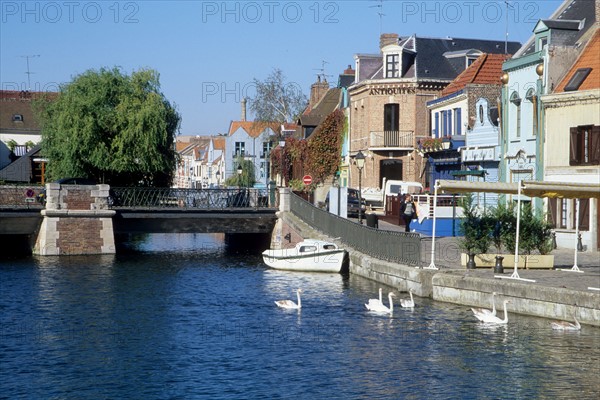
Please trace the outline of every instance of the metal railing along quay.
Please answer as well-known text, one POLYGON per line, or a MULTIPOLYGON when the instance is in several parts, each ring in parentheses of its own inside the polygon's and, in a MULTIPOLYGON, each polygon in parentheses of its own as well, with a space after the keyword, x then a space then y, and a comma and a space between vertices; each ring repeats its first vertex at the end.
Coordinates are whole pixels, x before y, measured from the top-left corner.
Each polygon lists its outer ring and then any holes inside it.
POLYGON ((290 207, 291 212, 306 223, 330 237, 339 238, 339 240, 358 251, 371 257, 388 261, 402 263, 408 265, 420 266, 421 260, 421 242, 419 234, 381 230, 365 226, 344 218, 334 215, 311 204, 295 194, 291 194, 290 207))

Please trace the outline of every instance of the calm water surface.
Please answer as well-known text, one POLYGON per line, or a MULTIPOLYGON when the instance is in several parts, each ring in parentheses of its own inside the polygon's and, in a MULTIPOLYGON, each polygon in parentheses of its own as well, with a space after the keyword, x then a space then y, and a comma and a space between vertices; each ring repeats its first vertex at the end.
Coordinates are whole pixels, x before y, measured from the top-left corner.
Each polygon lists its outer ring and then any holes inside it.
POLYGON ((585 327, 578 333, 552 332, 548 321, 509 314, 508 326, 488 327, 477 322, 468 308, 417 298, 417 307, 412 311, 397 309, 392 317, 368 313, 363 304, 377 293, 378 284, 355 276, 280 272, 267 269, 258 255, 229 255, 216 235, 153 235, 146 241, 131 245, 138 251, 116 256, 74 257, 38 257, 0 262, 0 398, 65 399, 189 399, 193 398, 250 399, 304 398, 308 399, 441 398, 597 398, 600 391, 600 329, 585 327), (281 310, 275 306, 274 299, 295 299, 295 288, 304 289, 302 311, 281 310))

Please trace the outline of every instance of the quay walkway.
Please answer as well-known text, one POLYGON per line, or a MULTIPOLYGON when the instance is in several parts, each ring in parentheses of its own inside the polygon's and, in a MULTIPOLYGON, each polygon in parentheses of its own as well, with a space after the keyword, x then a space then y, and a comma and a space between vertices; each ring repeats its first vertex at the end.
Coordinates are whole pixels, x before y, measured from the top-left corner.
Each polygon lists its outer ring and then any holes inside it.
MULTIPOLYGON (((558 248, 551 252, 554 257, 554 269, 525 269, 519 268, 517 272, 521 278, 536 280, 534 284, 557 288, 575 290, 585 292, 590 292, 589 287, 600 288, 600 252, 583 251, 577 253, 577 266, 583 273, 562 270, 572 268, 575 261, 575 249, 558 248)), ((437 268, 444 271, 452 271, 456 269, 456 273, 466 276, 496 280, 499 274, 493 272, 493 268, 479 268, 467 270, 461 265, 459 239, 458 237, 441 237, 435 239, 435 258, 434 262, 437 268)), ((430 265, 432 237, 423 237, 421 249, 421 266, 424 268, 430 265)), ((379 220, 379 229, 397 231, 403 231, 405 227, 379 220)), ((504 265, 504 277, 510 277, 514 270, 514 265, 504 265)))

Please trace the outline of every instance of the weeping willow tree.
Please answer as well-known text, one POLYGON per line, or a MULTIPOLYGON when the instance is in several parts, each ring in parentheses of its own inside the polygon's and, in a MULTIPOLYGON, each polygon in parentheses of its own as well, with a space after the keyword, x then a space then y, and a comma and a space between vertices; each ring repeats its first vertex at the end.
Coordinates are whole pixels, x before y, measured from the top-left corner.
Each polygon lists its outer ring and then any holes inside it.
POLYGON ((180 115, 160 91, 159 76, 156 71, 144 69, 126 75, 117 68, 88 71, 76 77, 69 83, 61 86, 58 98, 53 101, 42 99, 34 104, 42 126, 42 152, 48 160, 47 180, 54 180, 66 177, 85 177, 116 186, 170 186, 176 166, 177 157, 174 146, 175 135, 180 122, 180 115))

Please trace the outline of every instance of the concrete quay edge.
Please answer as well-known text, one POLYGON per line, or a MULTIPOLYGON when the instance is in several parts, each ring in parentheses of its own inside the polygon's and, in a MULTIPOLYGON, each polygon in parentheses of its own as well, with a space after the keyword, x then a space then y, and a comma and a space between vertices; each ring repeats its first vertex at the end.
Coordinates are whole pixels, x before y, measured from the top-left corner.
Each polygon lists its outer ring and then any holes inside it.
POLYGON ((450 269, 432 270, 403 265, 374 258, 361 253, 349 247, 338 240, 330 238, 310 226, 289 212, 282 212, 277 215, 304 238, 318 238, 332 241, 348 250, 350 262, 350 273, 378 282, 402 292, 410 290, 418 297, 428 297, 434 300, 467 306, 490 308, 492 292, 496 292, 496 306, 501 314, 503 299, 511 300, 507 307, 508 312, 544 318, 572 321, 574 316, 583 324, 600 327, 600 293, 550 285, 545 285, 543 280, 539 282, 529 282, 496 278, 492 276, 475 276, 486 272, 461 269, 450 269))

